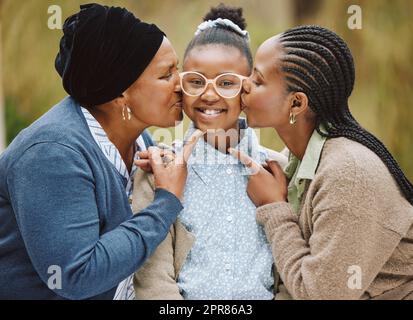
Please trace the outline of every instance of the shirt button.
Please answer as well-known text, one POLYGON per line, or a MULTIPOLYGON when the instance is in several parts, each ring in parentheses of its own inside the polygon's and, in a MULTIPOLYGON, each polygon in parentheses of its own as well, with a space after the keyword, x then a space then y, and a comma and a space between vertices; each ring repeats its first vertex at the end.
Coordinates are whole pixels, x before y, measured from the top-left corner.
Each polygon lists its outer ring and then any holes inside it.
POLYGON ((232 268, 231 267, 230 264, 226 264, 225 266, 225 270, 228 271, 232 268))
POLYGON ((132 205, 132 198, 130 198, 128 200, 130 205, 131 203, 132 205))
POLYGON ((228 168, 226 171, 227 174, 230 175, 232 174, 232 170, 228 168))
POLYGON ((232 222, 233 219, 232 216, 228 216, 227 219, 228 222, 232 222))

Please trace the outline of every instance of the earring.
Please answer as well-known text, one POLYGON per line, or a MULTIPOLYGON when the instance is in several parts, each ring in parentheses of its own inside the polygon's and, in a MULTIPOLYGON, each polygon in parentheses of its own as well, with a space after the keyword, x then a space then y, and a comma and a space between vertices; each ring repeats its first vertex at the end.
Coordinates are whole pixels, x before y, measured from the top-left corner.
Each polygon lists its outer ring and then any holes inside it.
POLYGON ((127 111, 127 119, 130 120, 131 118, 131 109, 125 105, 126 106, 123 106, 122 112, 122 116, 123 120, 126 120, 126 116, 125 114, 127 111))
POLYGON ((294 125, 296 122, 296 115, 291 112, 293 111, 290 111, 289 119, 289 123, 292 125, 294 125))

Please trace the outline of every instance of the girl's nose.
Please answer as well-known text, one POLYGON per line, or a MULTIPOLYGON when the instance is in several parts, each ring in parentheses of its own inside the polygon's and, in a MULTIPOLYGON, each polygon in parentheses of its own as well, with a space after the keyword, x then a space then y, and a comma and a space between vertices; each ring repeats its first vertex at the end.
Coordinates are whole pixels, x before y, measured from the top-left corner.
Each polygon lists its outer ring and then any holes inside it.
POLYGON ((201 97, 202 100, 208 102, 215 102, 219 100, 220 98, 212 84, 208 84, 208 85, 201 97))

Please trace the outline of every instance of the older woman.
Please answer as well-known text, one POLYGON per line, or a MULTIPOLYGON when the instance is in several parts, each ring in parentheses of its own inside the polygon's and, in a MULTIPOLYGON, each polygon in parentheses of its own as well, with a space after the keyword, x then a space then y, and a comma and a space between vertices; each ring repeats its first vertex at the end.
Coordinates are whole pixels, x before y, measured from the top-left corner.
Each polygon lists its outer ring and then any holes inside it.
POLYGON ((258 170, 249 180, 248 192, 257 207, 257 220, 264 225, 267 237, 271 243, 276 267, 287 290, 294 299, 413 299, 413 187, 403 173, 390 153, 380 141, 359 125, 350 112, 347 102, 353 88, 355 76, 353 58, 345 42, 332 31, 316 26, 301 26, 287 31, 264 42, 257 51, 254 70, 250 81, 245 82, 244 108, 249 124, 254 127, 273 127, 290 150, 290 161, 284 173, 276 163, 268 162, 270 174, 246 155, 241 155, 242 161, 258 170))
POLYGON ((80 11, 66 20, 59 53, 56 60, 56 68, 69 95, 33 124, 19 134, 0 158, 0 299, 78 299, 89 298, 112 299, 119 283, 130 275, 145 261, 164 238, 182 207, 180 200, 187 173, 185 165, 173 161, 159 166, 160 154, 156 148, 149 149, 149 154, 154 164, 156 191, 153 202, 133 217, 129 200, 135 167, 133 163, 136 154, 152 145, 150 137, 144 130, 151 125, 169 127, 182 119, 181 101, 176 54, 167 38, 156 26, 142 22, 125 9, 90 4, 82 6, 80 11))

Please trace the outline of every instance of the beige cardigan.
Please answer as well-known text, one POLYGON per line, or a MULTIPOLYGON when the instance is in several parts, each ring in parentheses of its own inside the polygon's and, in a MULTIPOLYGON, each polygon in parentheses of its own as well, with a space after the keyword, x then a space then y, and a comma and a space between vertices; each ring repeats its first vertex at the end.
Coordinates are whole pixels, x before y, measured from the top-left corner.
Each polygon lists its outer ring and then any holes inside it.
MULTIPOLYGON (((176 280, 189 252, 191 249, 195 240, 195 236, 186 229, 178 219, 172 226, 166 238, 158 247, 154 253, 140 269, 134 274, 134 286, 136 299, 149 300, 182 300, 176 280)), ((155 187, 152 173, 148 174, 139 169, 135 175, 134 184, 132 206, 133 212, 137 213, 147 206, 153 201, 155 187)), ((277 299, 291 299, 283 286, 278 285, 279 276, 275 273, 275 281, 274 288, 281 292, 277 294, 277 299)))
MULTIPOLYGON (((176 281, 177 275, 182 267, 195 239, 195 237, 177 220, 171 227, 166 239, 159 245, 153 254, 139 270, 134 274, 134 286, 136 299, 143 300, 151 300, 155 299, 162 300, 182 300, 176 281), (173 250, 176 246, 179 250, 173 250)), ((146 207, 153 201, 155 188, 153 175, 138 169, 135 175, 132 199, 132 212, 137 213, 146 207)))
POLYGON ((294 299, 413 299, 413 206, 404 198, 391 174, 379 157, 363 145, 344 138, 335 138, 326 141, 314 179, 306 186, 299 215, 295 214, 288 203, 276 203, 257 208, 257 220, 264 225, 266 234, 271 244, 276 266, 285 286, 294 299))

